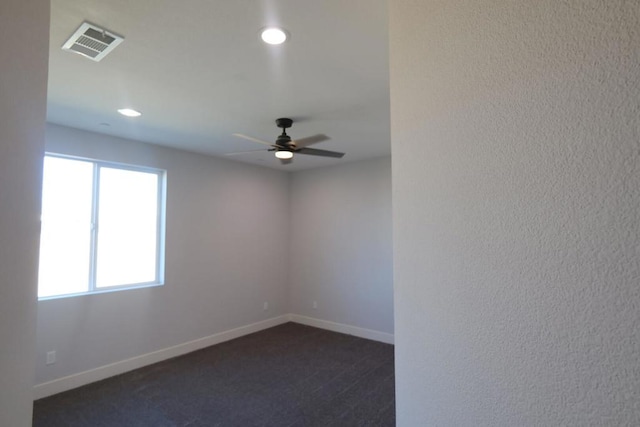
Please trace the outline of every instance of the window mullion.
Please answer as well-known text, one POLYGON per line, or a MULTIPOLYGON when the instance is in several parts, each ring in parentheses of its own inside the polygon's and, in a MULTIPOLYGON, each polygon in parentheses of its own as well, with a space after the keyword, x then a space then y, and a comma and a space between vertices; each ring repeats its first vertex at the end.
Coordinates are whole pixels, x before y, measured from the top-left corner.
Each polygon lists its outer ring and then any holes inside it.
POLYGON ((157 208, 156 227, 156 274, 155 281, 157 282, 164 281, 164 272, 161 270, 164 265, 164 257, 163 259, 164 249, 163 245, 164 239, 163 233, 164 215, 164 189, 165 185, 163 181, 163 176, 160 174, 156 174, 157 180, 157 195, 156 204, 157 208))
POLYGON ((90 260, 90 271, 89 292, 92 292, 96 290, 97 264, 97 250, 98 236, 99 220, 98 216, 99 200, 99 184, 100 176, 99 169, 100 167, 97 163, 93 163, 93 174, 92 212, 91 225, 91 237, 90 260))

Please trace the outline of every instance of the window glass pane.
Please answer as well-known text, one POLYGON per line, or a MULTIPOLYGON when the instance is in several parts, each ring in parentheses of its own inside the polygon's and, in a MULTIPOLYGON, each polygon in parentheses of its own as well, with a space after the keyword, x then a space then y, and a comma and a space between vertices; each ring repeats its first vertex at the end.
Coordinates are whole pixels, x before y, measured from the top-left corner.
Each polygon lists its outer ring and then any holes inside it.
POLYGON ((156 281, 158 201, 159 176, 154 173, 118 169, 101 166, 99 179, 98 224, 97 242, 96 283, 97 288, 156 281))
POLYGON ((43 174, 42 213, 38 293, 38 297, 84 292, 88 291, 90 260, 93 164, 89 162, 45 156, 43 174))

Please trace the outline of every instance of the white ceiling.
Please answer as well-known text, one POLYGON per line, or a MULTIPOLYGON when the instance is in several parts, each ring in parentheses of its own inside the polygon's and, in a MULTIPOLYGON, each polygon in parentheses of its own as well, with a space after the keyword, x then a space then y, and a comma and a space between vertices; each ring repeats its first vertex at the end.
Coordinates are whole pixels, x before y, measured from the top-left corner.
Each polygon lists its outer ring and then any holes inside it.
POLYGON ((218 156, 233 152, 267 148, 231 135, 241 133, 272 142, 280 132, 274 122, 277 117, 290 117, 295 121, 288 133, 295 139, 321 133, 328 135, 332 140, 316 144, 313 148, 347 152, 343 159, 296 155, 292 164, 284 166, 267 151, 226 158, 286 170, 298 170, 382 156, 390 154, 387 17, 386 0, 52 0, 48 106, 48 122, 218 156), (100 62, 94 62, 79 55, 61 50, 61 46, 84 20, 126 37, 124 42, 100 62), (284 27, 291 35, 291 39, 281 46, 266 45, 259 39, 260 28, 274 25, 284 27), (129 106, 144 113, 138 120, 120 116, 115 110, 129 106))

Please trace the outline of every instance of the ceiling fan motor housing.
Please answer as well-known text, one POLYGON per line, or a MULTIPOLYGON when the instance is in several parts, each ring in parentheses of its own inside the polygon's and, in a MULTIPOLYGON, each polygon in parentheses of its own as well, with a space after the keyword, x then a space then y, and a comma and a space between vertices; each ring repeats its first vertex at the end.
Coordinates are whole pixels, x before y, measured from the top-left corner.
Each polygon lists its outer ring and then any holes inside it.
POLYGON ((291 142, 291 138, 288 135, 284 134, 279 136, 278 137, 276 141, 276 145, 280 146, 284 148, 289 148, 291 142))
POLYGON ((280 118, 276 120, 276 125, 284 130, 281 135, 279 135, 276 141, 276 145, 280 147, 285 150, 290 150, 292 145, 290 136, 286 134, 286 129, 292 127, 293 120, 288 118, 280 118))

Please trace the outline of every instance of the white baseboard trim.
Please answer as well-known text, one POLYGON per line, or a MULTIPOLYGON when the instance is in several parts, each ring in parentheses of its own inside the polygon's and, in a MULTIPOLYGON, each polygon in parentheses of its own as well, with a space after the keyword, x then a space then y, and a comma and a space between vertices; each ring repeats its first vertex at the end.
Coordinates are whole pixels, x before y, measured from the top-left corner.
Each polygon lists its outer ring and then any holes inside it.
POLYGON ((342 333, 389 344, 394 344, 394 335, 392 334, 373 330, 325 320, 294 314, 290 314, 289 319, 293 322, 315 327, 332 331, 342 333))
POLYGON ((280 316, 218 333, 202 338, 117 362, 36 385, 34 389, 34 399, 39 399, 117 375, 155 363, 191 352, 246 335, 276 326, 290 321, 290 315, 286 314, 280 316))

